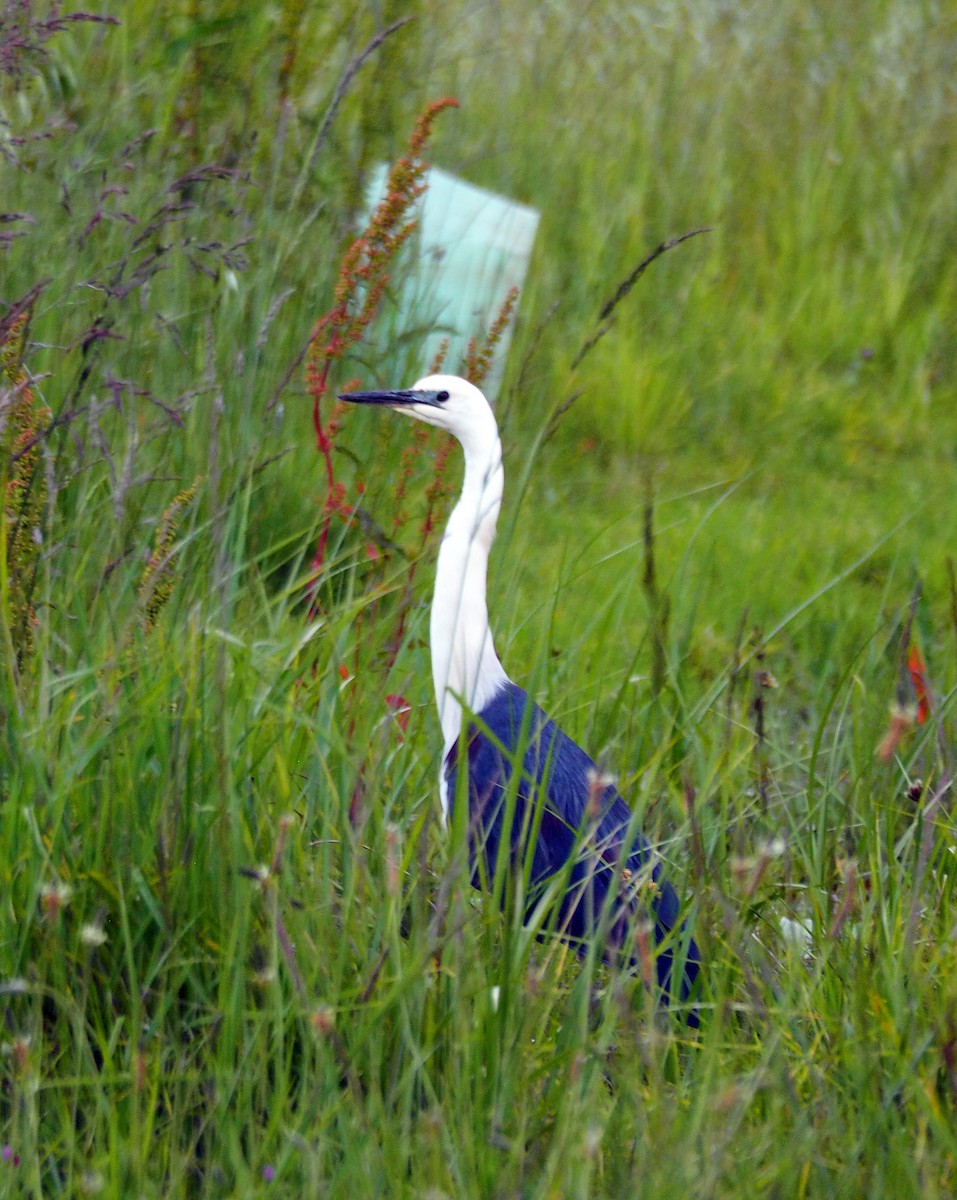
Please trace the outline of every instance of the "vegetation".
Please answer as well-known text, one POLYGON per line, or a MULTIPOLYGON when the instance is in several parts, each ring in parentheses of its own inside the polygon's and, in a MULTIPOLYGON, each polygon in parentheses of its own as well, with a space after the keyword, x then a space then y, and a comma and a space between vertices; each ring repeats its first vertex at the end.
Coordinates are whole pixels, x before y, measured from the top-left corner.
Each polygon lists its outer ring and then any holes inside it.
MULTIPOLYGON (((957 406, 957 93, 957 15, 929 1, 549 5, 244 5, 235 0, 103 3, 97 16, 28 0, 0 2, 0 317, 2 424, 0 755, 0 1192, 5 1196, 952 1196, 957 1186, 957 868, 952 810, 957 406), (366 168, 407 156, 409 195, 421 156, 540 208, 543 222, 500 402, 509 481, 489 600, 505 665, 619 780, 685 896, 707 963, 700 1032, 657 1010, 637 979, 495 910, 468 887, 459 846, 437 817, 438 746, 426 642, 430 565, 457 459, 429 435, 329 401, 347 381, 410 383, 416 347, 389 341, 389 286, 377 316, 354 328, 340 289, 363 281, 355 237, 366 168), (601 308, 657 244, 704 225, 711 228, 657 258, 605 321, 601 308)), ((374 289, 398 265, 374 256, 374 289)))

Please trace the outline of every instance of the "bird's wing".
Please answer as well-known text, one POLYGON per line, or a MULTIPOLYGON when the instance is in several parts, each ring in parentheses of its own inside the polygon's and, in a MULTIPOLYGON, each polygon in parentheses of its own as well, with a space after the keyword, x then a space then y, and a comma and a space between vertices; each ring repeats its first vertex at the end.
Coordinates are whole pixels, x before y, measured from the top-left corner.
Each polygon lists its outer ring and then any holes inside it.
MULTIPOLYGON (((614 787, 601 779, 594 761, 514 684, 509 684, 475 717, 461 743, 450 750, 445 763, 448 799, 454 805, 458 789, 467 786, 474 883, 479 886, 492 880, 504 835, 511 841, 510 861, 530 862, 529 883, 539 890, 563 870, 568 878, 559 903, 559 929, 570 938, 584 939, 593 931, 606 905, 616 905, 608 915, 612 939, 620 944, 631 915, 643 908, 653 917, 656 941, 659 945, 681 926, 681 903, 675 890, 662 876, 662 864, 635 825, 629 808, 614 787), (458 784, 458 765, 466 765, 468 783, 458 784), (617 900, 608 898, 611 887, 617 887, 617 900)), ((688 938, 680 991, 685 998, 698 971, 699 955, 696 944, 688 938)), ((662 988, 669 992, 674 952, 670 943, 657 957, 657 974, 662 988)))
POLYGON ((623 870, 631 877, 649 869, 651 846, 633 826, 632 814, 612 784, 602 779, 594 762, 517 685, 509 684, 471 721, 465 739, 446 756, 445 771, 449 804, 455 804, 459 763, 467 767, 469 811, 474 843, 481 842, 488 865, 496 862, 504 823, 511 809, 510 838, 516 848, 530 845, 533 854, 531 880, 538 883, 557 873, 576 855, 571 882, 580 884, 587 874, 603 880, 614 872, 624 854, 623 870))

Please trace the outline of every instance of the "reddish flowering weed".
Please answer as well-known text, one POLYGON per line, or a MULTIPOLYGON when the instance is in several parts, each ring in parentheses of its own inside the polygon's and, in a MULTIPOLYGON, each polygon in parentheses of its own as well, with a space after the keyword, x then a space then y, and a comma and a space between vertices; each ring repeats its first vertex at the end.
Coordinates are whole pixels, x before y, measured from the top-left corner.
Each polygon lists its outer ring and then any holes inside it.
POLYGON ((325 462, 327 491, 323 521, 313 563, 314 579, 323 569, 332 517, 338 515, 350 521, 354 508, 347 501, 344 487, 334 478, 333 447, 342 422, 338 406, 324 421, 321 407, 328 394, 330 371, 360 340, 377 313, 390 278, 390 271, 400 250, 416 228, 416 221, 408 214, 425 189, 426 162, 423 156, 437 114, 459 102, 448 96, 427 105, 415 124, 405 155, 396 162, 389 175, 386 194, 370 218, 363 233, 349 246, 342 260, 332 308, 317 320, 311 335, 306 358, 307 387, 312 400, 312 414, 317 446, 325 462))
POLYGON ((466 378, 477 386, 481 386, 487 376, 493 361, 494 353, 506 330, 513 314, 519 295, 518 286, 513 286, 509 291, 501 308, 481 343, 475 335, 470 340, 465 356, 466 378))

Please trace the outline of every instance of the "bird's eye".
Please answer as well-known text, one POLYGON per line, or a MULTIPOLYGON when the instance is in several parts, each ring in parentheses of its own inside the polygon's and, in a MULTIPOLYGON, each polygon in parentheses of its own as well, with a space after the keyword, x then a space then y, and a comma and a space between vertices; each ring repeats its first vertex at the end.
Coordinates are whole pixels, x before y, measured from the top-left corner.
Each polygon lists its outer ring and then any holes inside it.
POLYGON ((442 390, 437 393, 437 400, 441 402, 447 401, 450 397, 450 393, 446 390, 442 390))

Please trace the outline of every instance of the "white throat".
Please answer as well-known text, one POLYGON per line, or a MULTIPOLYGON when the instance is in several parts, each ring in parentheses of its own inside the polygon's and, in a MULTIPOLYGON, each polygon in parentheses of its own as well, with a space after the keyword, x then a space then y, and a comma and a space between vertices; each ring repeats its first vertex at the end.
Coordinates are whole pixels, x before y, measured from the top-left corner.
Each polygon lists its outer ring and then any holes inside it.
POLYGON ((472 712, 479 712, 508 680, 495 651, 488 619, 486 596, 488 558, 502 501, 504 479, 500 441, 497 437, 478 452, 465 443, 465 475, 461 497, 452 512, 439 550, 430 628, 433 679, 446 754, 459 738, 462 721, 462 702, 472 712))

